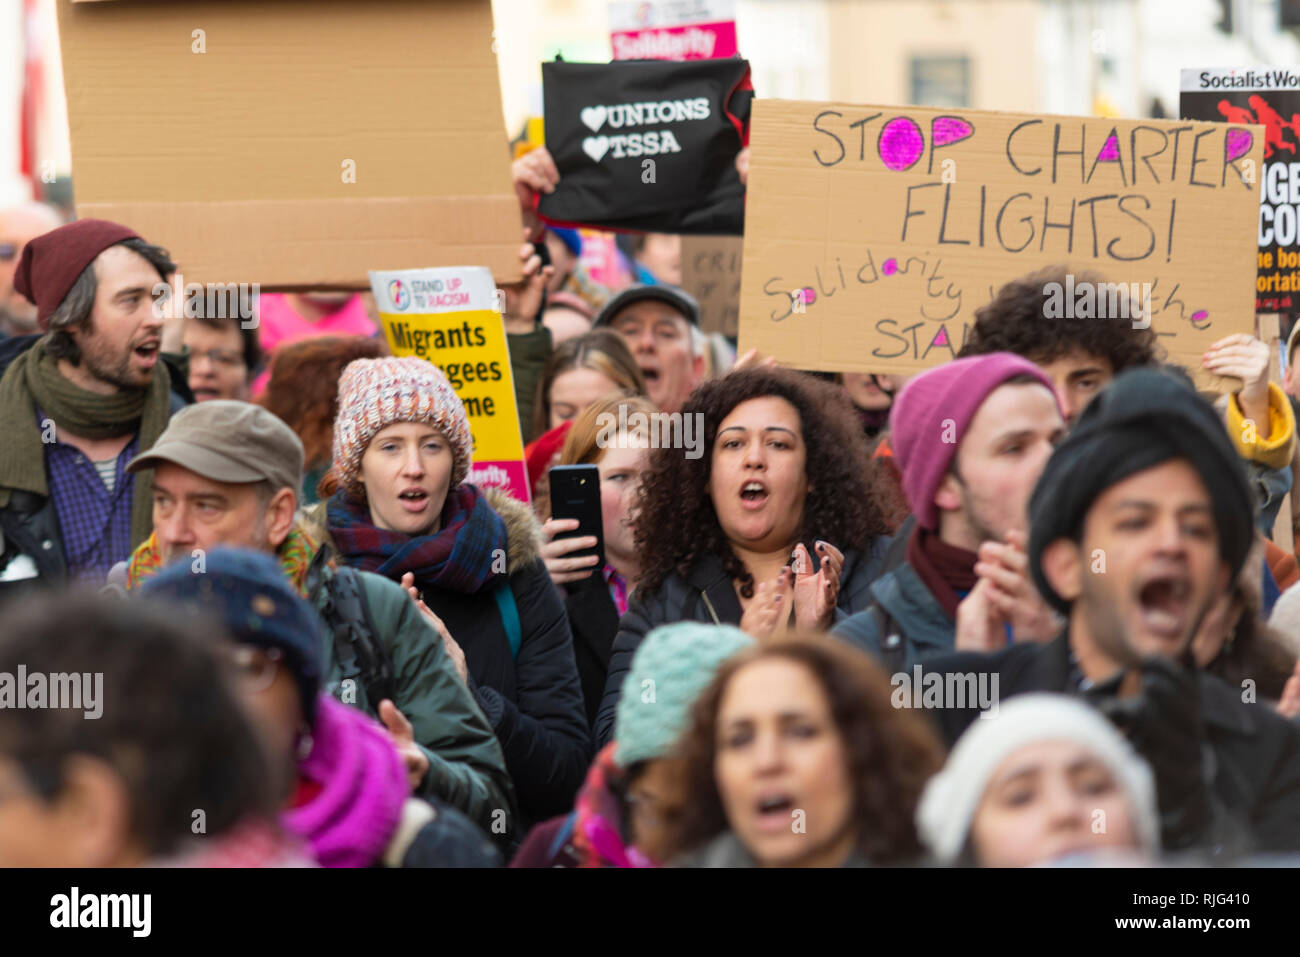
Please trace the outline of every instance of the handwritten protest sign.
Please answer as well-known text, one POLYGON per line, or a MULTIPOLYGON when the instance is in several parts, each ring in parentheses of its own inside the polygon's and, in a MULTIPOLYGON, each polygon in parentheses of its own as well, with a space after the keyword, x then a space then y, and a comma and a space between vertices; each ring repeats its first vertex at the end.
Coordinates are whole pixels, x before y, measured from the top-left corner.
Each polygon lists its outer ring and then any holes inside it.
POLYGON ((742 254, 743 246, 741 237, 723 236, 683 236, 681 252, 682 287, 695 297, 700 307, 700 328, 705 332, 718 332, 734 338, 738 331, 742 254))
MULTIPOLYGON (((761 100, 754 100, 741 304, 740 349, 758 348, 795 367, 828 371, 915 372, 951 359, 962 346, 975 314, 1004 282, 1053 264, 1099 273, 1108 282, 1134 284, 1135 301, 1149 301, 1146 316, 1172 360, 1198 371, 1202 352, 1218 337, 1253 330, 1258 189, 1263 129, 1251 125, 1035 115, 761 100)), ((1096 306, 1081 299, 1076 317, 1094 315, 1096 306)), ((1065 308, 1075 307, 1075 289, 1066 289, 1065 308)))
POLYGON ((1300 72, 1287 69, 1262 68, 1233 70, 1215 69, 1185 69, 1181 71, 1180 115, 1186 118, 1263 125, 1263 166, 1259 173, 1258 264, 1256 310, 1292 310, 1300 299, 1300 156, 1300 72))
POLYGON ((390 271, 370 271, 370 280, 385 335, 394 356, 416 356, 434 363, 444 372, 465 406, 474 440, 473 462, 467 481, 480 486, 500 486, 525 503, 530 498, 512 375, 502 317, 495 307, 496 290, 490 270, 482 266, 390 271))

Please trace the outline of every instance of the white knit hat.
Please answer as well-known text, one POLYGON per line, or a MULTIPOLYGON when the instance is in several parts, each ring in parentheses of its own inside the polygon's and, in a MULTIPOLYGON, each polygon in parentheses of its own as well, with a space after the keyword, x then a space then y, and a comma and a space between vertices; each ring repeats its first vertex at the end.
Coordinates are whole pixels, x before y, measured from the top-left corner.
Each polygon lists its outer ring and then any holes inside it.
POLYGON ((343 488, 356 489, 362 455, 375 435, 389 425, 399 422, 422 422, 435 426, 445 434, 454 456, 450 488, 458 487, 468 473, 472 456, 473 440, 463 403, 442 371, 428 361, 415 357, 358 358, 347 365, 340 378, 333 441, 333 466, 343 488))
POLYGON ((1064 695, 1043 693, 1017 696, 1000 705, 996 714, 976 719, 957 741, 942 770, 927 783, 917 810, 917 826, 922 841, 939 860, 950 864, 959 857, 967 841, 972 819, 994 772, 1008 755, 1024 746, 1045 741, 1068 741, 1085 746, 1113 773, 1132 804, 1139 842, 1144 851, 1155 852, 1159 846, 1158 816, 1153 779, 1149 767, 1114 726, 1090 706, 1064 695))

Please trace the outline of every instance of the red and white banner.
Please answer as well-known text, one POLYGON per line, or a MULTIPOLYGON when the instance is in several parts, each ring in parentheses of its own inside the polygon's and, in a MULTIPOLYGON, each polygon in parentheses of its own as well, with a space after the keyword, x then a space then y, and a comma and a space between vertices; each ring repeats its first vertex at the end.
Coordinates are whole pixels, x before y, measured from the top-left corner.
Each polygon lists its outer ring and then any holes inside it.
POLYGON ((609 5, 613 60, 646 59, 671 60, 690 60, 733 57, 738 53, 733 0, 658 0, 658 2, 616 2, 609 5))

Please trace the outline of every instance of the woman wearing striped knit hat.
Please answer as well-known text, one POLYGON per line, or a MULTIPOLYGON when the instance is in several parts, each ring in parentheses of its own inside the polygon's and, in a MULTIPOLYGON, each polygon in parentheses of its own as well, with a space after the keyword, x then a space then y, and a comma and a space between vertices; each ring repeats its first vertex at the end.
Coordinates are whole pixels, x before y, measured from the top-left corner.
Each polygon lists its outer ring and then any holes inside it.
POLYGON ((345 564, 387 576, 409 588, 439 629, 452 656, 497 735, 516 789, 522 821, 511 822, 520 835, 535 821, 569 810, 590 760, 590 742, 568 621, 560 598, 540 557, 540 531, 529 507, 500 491, 467 483, 473 441, 463 404, 442 372, 424 359, 406 358, 357 359, 346 367, 340 379, 331 468, 321 486, 326 499, 308 518, 323 528, 345 564))

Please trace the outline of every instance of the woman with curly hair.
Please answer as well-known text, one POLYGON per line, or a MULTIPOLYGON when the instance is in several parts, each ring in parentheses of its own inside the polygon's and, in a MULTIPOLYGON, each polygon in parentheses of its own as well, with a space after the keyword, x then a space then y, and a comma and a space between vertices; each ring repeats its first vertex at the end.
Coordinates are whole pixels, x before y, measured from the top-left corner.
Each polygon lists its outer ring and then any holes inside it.
POLYGON ((272 359, 269 384, 257 402, 289 425, 304 444, 303 506, 318 502, 317 486, 331 464, 334 422, 337 412, 338 383, 344 368, 355 359, 381 356, 382 346, 378 340, 357 336, 329 336, 302 340, 281 346, 272 359))
POLYGON ((888 543, 884 521, 864 469, 865 441, 850 404, 839 387, 790 370, 763 367, 742 369, 698 386, 683 409, 683 423, 699 423, 695 449, 653 448, 636 513, 634 537, 642 568, 639 588, 620 624, 596 726, 599 744, 609 741, 624 676, 638 644, 651 628, 682 619, 736 625, 759 639, 784 630, 788 621, 805 630, 827 630, 838 618, 864 608, 888 543))
POLYGON ((667 860, 686 867, 842 867, 916 863, 923 855, 914 818, 926 782, 942 765, 943 749, 921 715, 892 705, 890 680, 864 653, 821 636, 797 636, 768 642, 730 657, 694 706, 694 722, 681 743, 684 764, 671 805, 679 809, 665 843, 667 860))

